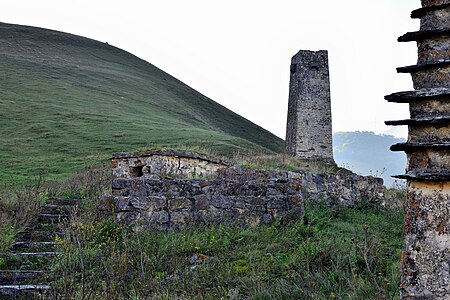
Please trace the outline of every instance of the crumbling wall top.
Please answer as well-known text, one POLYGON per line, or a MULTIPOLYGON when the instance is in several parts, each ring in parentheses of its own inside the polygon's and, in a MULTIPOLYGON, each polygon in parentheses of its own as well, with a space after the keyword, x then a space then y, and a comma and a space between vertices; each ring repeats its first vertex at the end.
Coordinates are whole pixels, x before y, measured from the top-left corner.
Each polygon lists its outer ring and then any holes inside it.
POLYGON ((201 178, 213 176, 220 169, 232 165, 231 163, 225 160, 206 155, 188 151, 170 150, 148 150, 150 151, 136 152, 113 153, 112 159, 113 177, 118 178, 149 177, 180 176, 186 178, 201 178))
POLYGON ((120 152, 112 154, 112 159, 116 159, 137 158, 141 157, 162 156, 169 156, 185 158, 196 159, 228 166, 232 165, 232 163, 226 160, 219 158, 214 157, 209 155, 195 152, 178 150, 166 149, 160 149, 158 150, 149 150, 137 152, 120 152))

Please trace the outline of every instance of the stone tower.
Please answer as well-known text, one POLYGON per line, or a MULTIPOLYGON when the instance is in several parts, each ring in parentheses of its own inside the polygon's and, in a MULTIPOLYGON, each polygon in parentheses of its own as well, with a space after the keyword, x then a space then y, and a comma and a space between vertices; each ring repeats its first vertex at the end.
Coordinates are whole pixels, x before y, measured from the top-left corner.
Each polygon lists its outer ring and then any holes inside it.
POLYGON ((328 58, 328 52, 324 50, 315 52, 311 51, 302 50, 292 57, 290 72, 290 82, 287 125, 285 153, 301 160, 319 160, 334 164, 332 148, 332 130, 331 113, 330 90, 328 58))
POLYGON ((404 237, 403 241, 402 264, 401 299, 450 299, 450 0, 421 0, 423 7, 412 12, 411 17, 420 19, 420 31, 407 33, 399 38, 399 42, 416 42, 418 46, 418 60, 416 65, 397 68, 398 73, 411 73, 415 90, 392 94, 385 97, 389 102, 409 103, 411 119, 385 122, 389 125, 408 125, 408 142, 392 145, 391 151, 405 151, 408 159, 406 174, 396 177, 407 179, 407 199, 405 205, 404 237))

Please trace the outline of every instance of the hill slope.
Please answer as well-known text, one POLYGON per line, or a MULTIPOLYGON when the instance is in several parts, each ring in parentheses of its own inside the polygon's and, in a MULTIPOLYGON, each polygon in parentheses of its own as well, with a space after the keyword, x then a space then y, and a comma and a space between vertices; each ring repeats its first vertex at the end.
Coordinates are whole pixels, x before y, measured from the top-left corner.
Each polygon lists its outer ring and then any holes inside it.
POLYGON ((201 146, 224 155, 239 151, 282 152, 283 140, 204 96, 158 68, 125 51, 101 42, 65 33, 38 28, 0 23, 0 151, 2 164, 0 164, 0 182, 23 180, 43 169, 55 176, 67 174, 81 168, 86 159, 93 156, 108 157, 112 152, 134 150, 138 148, 158 146, 168 147, 201 146))
POLYGON ((390 186, 395 180, 390 176, 394 175, 402 174, 405 172, 406 160, 406 155, 402 152, 390 152, 389 147, 393 144, 405 141, 388 135, 377 135, 371 132, 339 132, 333 134, 333 150, 336 163, 340 166, 350 169, 355 172, 362 175, 372 175, 382 177, 386 185, 390 186))

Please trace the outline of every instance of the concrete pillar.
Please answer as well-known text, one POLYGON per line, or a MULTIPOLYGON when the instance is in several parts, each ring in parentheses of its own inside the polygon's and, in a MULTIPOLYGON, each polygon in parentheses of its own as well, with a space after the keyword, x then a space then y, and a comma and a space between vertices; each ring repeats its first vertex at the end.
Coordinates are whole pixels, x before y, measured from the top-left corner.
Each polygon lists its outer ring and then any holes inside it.
POLYGON ((405 151, 408 159, 406 174, 395 177, 407 179, 407 199, 405 205, 405 216, 402 261, 401 299, 450 299, 450 100, 450 0, 422 0, 422 8, 412 12, 412 18, 421 18, 420 31, 407 33, 399 38, 399 42, 416 41, 418 46, 418 60, 416 65, 398 68, 398 72, 411 74, 415 90, 392 94, 385 97, 390 102, 409 103, 411 119, 385 122, 389 125, 408 125, 408 142, 392 145, 391 151, 405 151))

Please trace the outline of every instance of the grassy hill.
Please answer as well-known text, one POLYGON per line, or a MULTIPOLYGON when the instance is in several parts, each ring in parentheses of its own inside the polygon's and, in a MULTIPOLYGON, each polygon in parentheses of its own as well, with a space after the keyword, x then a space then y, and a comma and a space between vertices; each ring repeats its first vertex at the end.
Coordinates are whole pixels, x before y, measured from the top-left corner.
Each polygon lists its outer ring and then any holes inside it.
POLYGON ((21 182, 43 170, 52 176, 64 176, 82 168, 85 163, 99 158, 104 160, 114 151, 126 151, 155 146, 169 147, 200 146, 221 154, 254 151, 266 153, 282 152, 284 141, 267 131, 220 105, 147 62, 125 51, 101 42, 65 33, 38 28, 0 23, 0 185, 10 182, 21 182))

